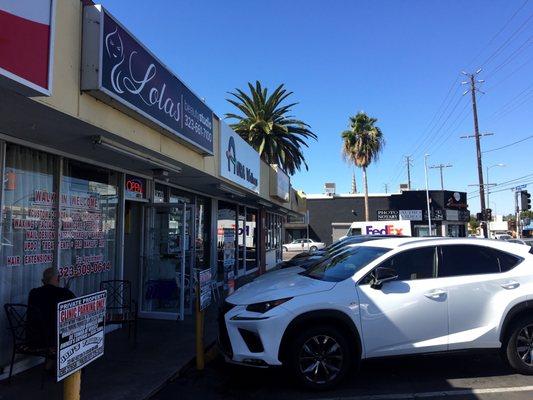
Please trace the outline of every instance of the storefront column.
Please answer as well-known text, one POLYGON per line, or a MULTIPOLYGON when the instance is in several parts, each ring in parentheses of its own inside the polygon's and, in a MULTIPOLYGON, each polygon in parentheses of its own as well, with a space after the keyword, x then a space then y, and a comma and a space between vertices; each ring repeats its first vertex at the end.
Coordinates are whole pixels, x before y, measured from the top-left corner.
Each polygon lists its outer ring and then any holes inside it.
POLYGON ((118 178, 118 205, 116 227, 116 257, 115 264, 118 269, 118 274, 117 279, 124 280, 124 238, 125 226, 124 228, 125 220, 125 197, 124 193, 125 189, 125 173, 121 173, 118 178))
POLYGON ((266 272, 266 238, 267 234, 266 217, 266 211, 264 207, 261 207, 258 211, 259 215, 260 227, 258 230, 259 236, 258 241, 259 259, 258 257, 259 267, 259 274, 262 274, 266 272))
POLYGON ((217 282, 222 282, 224 277, 217 277, 218 267, 218 255, 217 251, 218 239, 218 200, 213 198, 211 200, 211 222, 210 231, 211 243, 210 250, 211 270, 214 277, 216 277, 217 282))
MULTIPOLYGON (((63 157, 56 157, 56 168, 54 174, 54 186, 55 198, 53 206, 53 210, 55 208, 56 212, 55 225, 55 236, 54 261, 55 270, 59 271, 60 265, 61 237, 61 214, 60 210, 61 202, 61 185, 63 170, 63 157)), ((67 282, 69 281, 65 280, 67 282)))
POLYGON ((4 197, 5 175, 5 170, 6 148, 6 142, 2 140, 0 143, 0 172, 2 179, 0 179, 0 228, 1 226, 0 233, 0 242, 3 243, 3 226, 4 220, 3 222, 4 217, 3 212, 4 214, 4 197))

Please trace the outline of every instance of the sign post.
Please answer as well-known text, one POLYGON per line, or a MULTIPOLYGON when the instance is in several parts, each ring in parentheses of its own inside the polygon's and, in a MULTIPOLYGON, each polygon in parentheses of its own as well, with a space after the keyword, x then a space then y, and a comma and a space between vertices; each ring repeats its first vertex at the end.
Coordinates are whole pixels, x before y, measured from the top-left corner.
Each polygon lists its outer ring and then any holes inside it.
POLYGON ((203 370, 205 365, 204 340, 204 325, 205 317, 204 310, 210 305, 212 300, 211 295, 212 274, 210 269, 199 271, 196 286, 196 299, 195 303, 196 315, 196 321, 195 325, 196 331, 196 366, 197 370, 203 370))
POLYGON ((104 336, 106 305, 106 290, 58 303, 57 308, 57 382, 64 380, 64 400, 79 400, 81 383, 81 369, 104 354, 104 336))

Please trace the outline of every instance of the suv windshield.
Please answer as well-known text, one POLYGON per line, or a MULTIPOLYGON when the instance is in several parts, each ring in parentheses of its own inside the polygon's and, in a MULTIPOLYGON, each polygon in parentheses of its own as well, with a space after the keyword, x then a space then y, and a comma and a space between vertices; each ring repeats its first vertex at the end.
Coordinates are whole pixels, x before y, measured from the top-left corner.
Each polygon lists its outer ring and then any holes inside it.
POLYGON ((391 249, 374 247, 358 246, 346 250, 332 257, 317 263, 305 271, 299 274, 315 279, 332 282, 339 282, 348 278, 371 262, 389 251, 391 249))

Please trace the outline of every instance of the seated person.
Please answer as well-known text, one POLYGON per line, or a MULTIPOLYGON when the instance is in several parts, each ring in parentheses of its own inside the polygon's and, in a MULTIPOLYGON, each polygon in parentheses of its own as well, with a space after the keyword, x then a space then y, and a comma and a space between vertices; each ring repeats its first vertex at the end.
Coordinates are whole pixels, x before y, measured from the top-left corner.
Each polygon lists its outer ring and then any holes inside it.
POLYGON ((55 351, 57 338, 57 303, 77 297, 68 289, 59 287, 59 278, 56 270, 52 267, 43 270, 42 280, 43 286, 31 290, 28 299, 27 328, 26 338, 30 347, 38 349, 43 348, 48 348, 55 351))

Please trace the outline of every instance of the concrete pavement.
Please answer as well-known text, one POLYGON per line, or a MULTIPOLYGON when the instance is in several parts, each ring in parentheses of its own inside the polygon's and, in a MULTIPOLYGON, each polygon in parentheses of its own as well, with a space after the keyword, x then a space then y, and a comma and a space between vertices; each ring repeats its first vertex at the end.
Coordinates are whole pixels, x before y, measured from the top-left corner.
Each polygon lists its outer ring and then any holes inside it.
POLYGON ((457 354, 453 355, 428 356, 416 358, 410 357, 369 361, 363 363, 359 371, 354 373, 335 390, 323 392, 311 392, 298 388, 283 369, 254 369, 228 365, 220 358, 209 364, 203 374, 193 370, 185 371, 180 377, 172 381, 151 399, 156 400, 174 399, 179 392, 179 400, 241 399, 268 400, 273 399, 349 400, 438 399, 436 398, 492 400, 498 399, 527 400, 533 399, 533 377, 518 375, 506 366, 497 354, 457 354))

